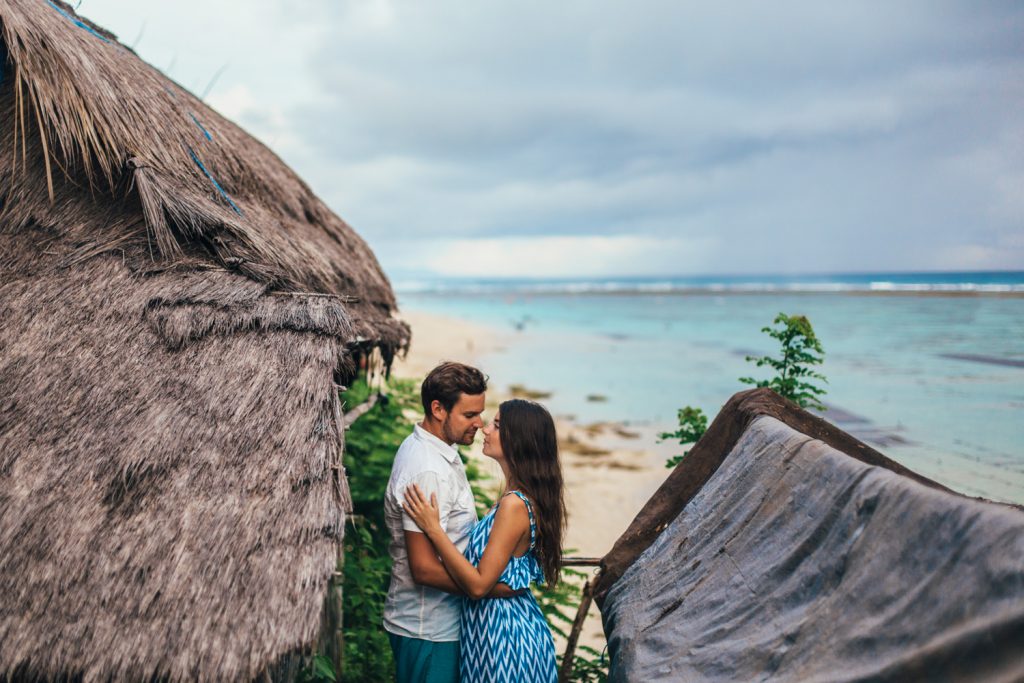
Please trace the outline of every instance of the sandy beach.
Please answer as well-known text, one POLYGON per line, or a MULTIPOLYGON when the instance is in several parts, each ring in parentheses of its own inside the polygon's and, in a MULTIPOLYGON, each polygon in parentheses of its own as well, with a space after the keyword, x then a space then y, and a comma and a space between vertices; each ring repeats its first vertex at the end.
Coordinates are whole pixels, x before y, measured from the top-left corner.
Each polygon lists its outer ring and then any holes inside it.
MULTIPOLYGON (((566 501, 569 518, 564 548, 573 556, 602 557, 669 473, 663 462, 677 451, 676 445, 657 442, 656 429, 611 421, 581 424, 573 416, 555 415, 566 487, 566 501)), ((393 371, 399 377, 421 378, 442 360, 453 360, 474 364, 483 353, 499 350, 509 341, 501 331, 460 319, 412 310, 403 310, 401 316, 413 329, 412 345, 407 356, 396 361, 393 371)), ((544 402, 546 394, 522 385, 517 377, 492 377, 489 381, 487 419, 502 401, 517 394, 544 402)), ((580 642, 599 649, 605 645, 598 610, 593 607, 580 642)), ((498 467, 481 453, 481 441, 478 437, 469 455, 493 476, 496 489, 500 485, 498 467)))

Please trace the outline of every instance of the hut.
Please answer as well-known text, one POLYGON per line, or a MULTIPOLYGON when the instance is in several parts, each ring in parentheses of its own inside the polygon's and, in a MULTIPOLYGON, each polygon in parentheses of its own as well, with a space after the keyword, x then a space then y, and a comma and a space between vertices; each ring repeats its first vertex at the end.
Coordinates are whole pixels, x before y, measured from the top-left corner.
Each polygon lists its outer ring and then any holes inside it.
POLYGON ((384 367, 409 342, 389 283, 368 246, 273 153, 60 0, 0 0, 0 597, 0 680, 224 680, 286 678, 295 673, 295 654, 319 649, 336 656, 336 593, 332 590, 349 493, 341 461, 345 420, 338 390, 367 358, 384 367))
POLYGON ((696 445, 652 497, 604 559, 594 589, 608 637, 613 681, 1024 681, 1024 514, 1019 508, 960 496, 917 474, 764 388, 734 395, 696 445))

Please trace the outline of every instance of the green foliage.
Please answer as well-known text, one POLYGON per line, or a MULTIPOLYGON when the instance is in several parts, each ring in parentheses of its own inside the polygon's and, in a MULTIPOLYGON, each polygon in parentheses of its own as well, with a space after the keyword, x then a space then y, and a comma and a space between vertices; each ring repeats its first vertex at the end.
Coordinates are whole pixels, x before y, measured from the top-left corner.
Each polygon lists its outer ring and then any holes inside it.
POLYGON ((372 527, 366 521, 351 526, 346 534, 343 597, 344 652, 342 681, 390 681, 394 674, 391 648, 387 635, 382 626, 383 608, 389 584, 391 564, 386 545, 379 542, 388 532, 386 528, 372 527))
POLYGON ((328 657, 321 655, 315 655, 310 661, 306 667, 300 671, 298 678, 299 683, 336 683, 337 679, 332 661, 328 657))
MULTIPOLYGON (((384 524, 383 499, 395 453, 402 442, 412 431, 414 420, 406 416, 406 411, 416 411, 419 405, 418 392, 414 383, 408 380, 392 379, 385 398, 380 399, 374 408, 359 418, 346 433, 344 462, 355 514, 362 516, 373 526, 382 530, 385 537, 389 534, 384 524)), ((352 408, 364 403, 370 393, 364 381, 360 380, 342 395, 346 406, 352 408)), ((382 547, 387 548, 386 537, 382 547)))
MULTIPOLYGON (((536 586, 532 588, 534 596, 552 631, 563 638, 567 638, 581 601, 583 586, 588 578, 586 573, 566 566, 562 571, 561 581, 555 586, 536 586)), ((579 645, 575 654, 571 680, 589 683, 604 683, 607 679, 607 665, 601 653, 590 647, 579 645)), ((558 653, 557 660, 560 668, 563 655, 558 653)), ((575 549, 566 549, 565 554, 571 554, 575 549)))
MULTIPOLYGON (((390 643, 382 625, 382 615, 390 578, 391 563, 388 548, 390 537, 385 521, 382 503, 395 452, 413 428, 413 421, 405 413, 418 405, 418 395, 414 382, 392 379, 386 399, 380 398, 374 408, 356 420, 346 434, 344 461, 352 499, 354 516, 346 532, 343 593, 344 667, 341 678, 345 682, 393 680, 394 672, 390 643)), ((362 404, 371 394, 370 388, 361 379, 342 395, 349 408, 362 404)))
POLYGON ((357 378, 352 385, 340 394, 346 410, 350 410, 364 403, 374 393, 364 374, 357 378))
MULTIPOLYGON (((827 392, 813 383, 813 379, 828 383, 823 375, 813 370, 811 366, 820 365, 824 362, 824 350, 814 332, 810 321, 804 316, 789 316, 780 312, 772 324, 776 327, 766 326, 761 330, 781 344, 781 357, 764 356, 760 357, 747 356, 746 361, 755 363, 757 367, 768 366, 776 372, 775 376, 767 380, 758 380, 748 377, 739 378, 741 383, 770 388, 804 408, 812 408, 822 411, 827 410, 818 398, 827 392)), ((659 440, 678 439, 681 444, 696 443, 707 430, 708 419, 701 409, 686 405, 678 411, 679 428, 674 432, 667 432, 659 434, 659 440)), ((689 451, 667 459, 666 468, 673 468, 681 462, 689 451)))
POLYGON ((774 327, 765 327, 761 330, 781 344, 781 357, 764 356, 760 357, 747 356, 746 360, 755 363, 757 367, 767 366, 775 371, 776 375, 767 380, 759 380, 749 377, 740 378, 740 382, 757 386, 770 388, 782 396, 795 402, 803 408, 826 409, 819 399, 827 391, 813 383, 812 379, 828 382, 823 375, 813 370, 811 366, 823 364, 824 351, 808 319, 804 316, 789 316, 780 312, 773 322, 774 327))
MULTIPOLYGON (((566 628, 570 628, 580 601, 579 598, 586 573, 567 567, 562 569, 562 577, 560 582, 553 586, 532 586, 532 590, 542 613, 548 622, 552 632, 564 638, 569 637, 566 628), (570 609, 572 614, 566 614, 570 609)), ((567 553, 572 552, 571 548, 567 553)))
MULTIPOLYGON (((575 656, 570 680, 588 683, 606 683, 608 679, 608 666, 604 654, 589 646, 578 644, 575 656)), ((562 658, 559 654, 559 665, 562 658)))
MULTIPOLYGON (((664 432, 659 435, 659 441, 670 440, 678 440, 681 445, 696 443, 707 430, 708 420, 702 409, 689 406, 685 406, 678 411, 678 418, 679 428, 674 432, 664 432)), ((666 468, 673 468, 680 463, 690 450, 688 449, 681 454, 671 457, 666 462, 666 468)))
MULTIPOLYGON (((382 614, 390 579, 389 532, 385 523, 382 503, 396 450, 413 429, 414 418, 420 411, 418 389, 413 381, 391 378, 388 397, 355 421, 347 433, 344 460, 356 520, 346 529, 343 596, 344 666, 340 679, 345 682, 394 680, 394 667, 390 644, 382 625, 382 614)), ((565 635, 562 625, 573 620, 562 612, 568 611, 574 616, 580 602, 584 573, 568 568, 563 571, 564 580, 554 588, 534 591, 553 632, 565 635)), ((600 654, 591 648, 580 646, 575 659, 573 680, 600 683, 607 681, 607 669, 600 654)), ((462 455, 468 478, 474 494, 478 516, 485 514, 495 502, 486 486, 486 477, 480 467, 462 455)), ((342 395, 346 406, 352 408, 366 401, 373 391, 361 379, 342 395)), ((308 675, 326 674, 326 669, 315 669, 315 659, 308 675)), ((323 677, 302 680, 320 683, 336 679, 323 677)))

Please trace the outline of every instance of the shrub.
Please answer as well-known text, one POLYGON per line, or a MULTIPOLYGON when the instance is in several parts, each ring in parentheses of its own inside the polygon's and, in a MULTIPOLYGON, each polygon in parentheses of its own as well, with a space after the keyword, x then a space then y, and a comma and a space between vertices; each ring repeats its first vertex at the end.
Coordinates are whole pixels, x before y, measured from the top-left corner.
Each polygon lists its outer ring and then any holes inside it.
MULTIPOLYGON (((768 380, 759 380, 749 377, 738 378, 741 383, 770 388, 780 395, 793 401, 802 407, 824 411, 827 407, 818 399, 825 394, 826 390, 814 384, 813 379, 828 383, 826 377, 811 368, 824 362, 824 350, 814 331, 810 321, 804 316, 789 316, 780 312, 773 321, 773 326, 765 326, 762 331, 780 343, 780 356, 747 356, 746 361, 755 363, 757 367, 769 366, 776 374, 768 380)), ((708 420, 702 409, 686 406, 678 411, 679 428, 674 432, 666 432, 659 435, 659 440, 678 439, 681 444, 696 443, 706 431, 708 420)), ((667 459, 666 468, 673 468, 681 462, 689 451, 667 459)))
MULTIPOLYGON (((659 435, 659 440, 677 439, 681 445, 696 443, 706 431, 708 422, 707 417, 701 409, 690 406, 686 406, 678 411, 678 418, 679 428, 674 432, 664 432, 659 435)), ((671 457, 666 462, 666 468, 674 468, 688 454, 689 448, 681 454, 671 457)))
POLYGON ((755 363, 757 367, 769 366, 777 373, 768 380, 756 380, 750 377, 740 378, 740 382, 757 386, 770 388, 782 396, 795 402, 803 408, 812 408, 822 411, 827 410, 818 397, 825 394, 826 390, 815 385, 811 380, 827 381, 825 377, 810 367, 824 363, 824 350, 816 336, 809 320, 804 316, 789 316, 780 312, 773 322, 776 327, 765 327, 761 329, 781 344, 781 357, 764 356, 760 357, 747 356, 745 360, 755 363))

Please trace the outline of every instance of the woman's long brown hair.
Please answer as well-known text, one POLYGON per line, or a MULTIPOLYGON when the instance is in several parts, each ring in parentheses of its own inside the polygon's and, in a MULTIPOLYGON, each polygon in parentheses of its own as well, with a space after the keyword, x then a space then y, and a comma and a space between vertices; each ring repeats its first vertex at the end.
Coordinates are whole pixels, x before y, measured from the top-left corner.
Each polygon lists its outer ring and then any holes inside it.
POLYGON ((547 584, 554 586, 560 579, 562 542, 566 521, 562 473, 559 460, 557 441, 553 419, 547 410, 535 402, 519 399, 512 399, 502 403, 499 408, 500 422, 498 432, 503 453, 513 481, 533 504, 536 527, 536 555, 547 584))

